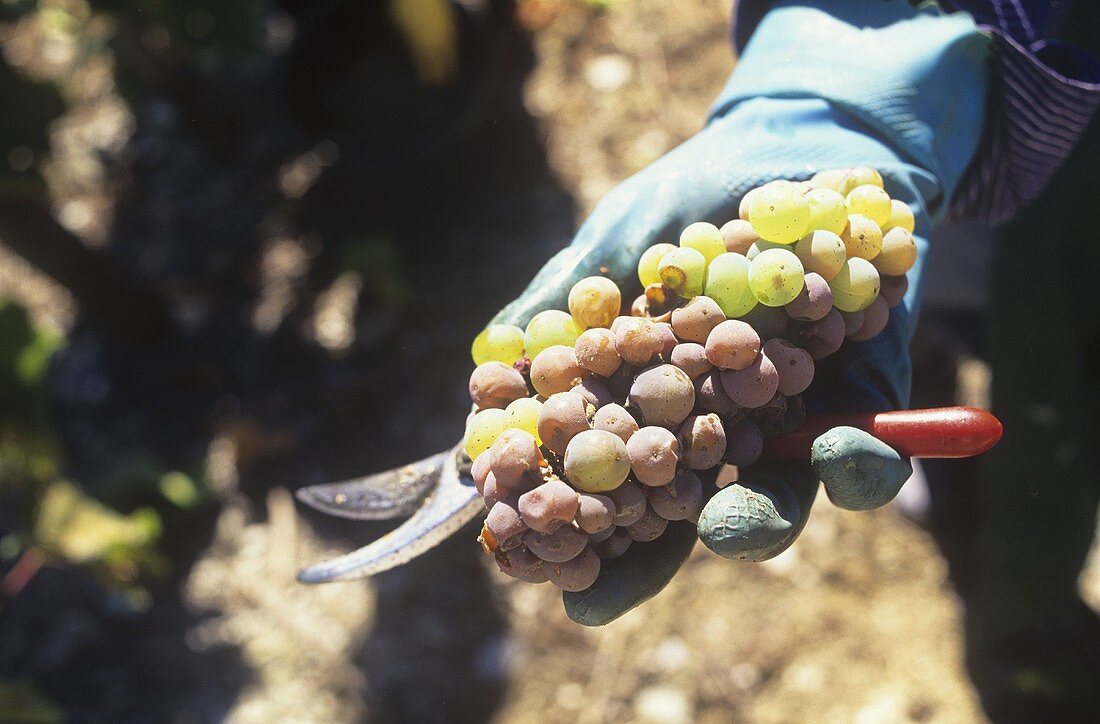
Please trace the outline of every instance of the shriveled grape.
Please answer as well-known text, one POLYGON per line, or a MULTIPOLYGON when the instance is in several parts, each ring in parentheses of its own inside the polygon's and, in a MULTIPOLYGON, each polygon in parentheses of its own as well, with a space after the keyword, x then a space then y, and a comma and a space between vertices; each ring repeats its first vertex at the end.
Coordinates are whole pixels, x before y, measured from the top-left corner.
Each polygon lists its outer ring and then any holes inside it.
POLYGON ((616 332, 616 348, 621 358, 629 364, 638 367, 646 365, 663 350, 665 342, 664 337, 651 320, 640 318, 629 318, 620 323, 616 332))
POLYGON ((599 380, 588 378, 573 387, 571 391, 582 396, 586 401, 590 405, 598 410, 604 406, 611 403, 612 396, 605 384, 599 380))
POLYGON ((518 498, 514 496, 508 496, 495 503, 490 510, 486 518, 485 526, 491 533, 496 543, 496 547, 501 550, 508 550, 522 544, 524 535, 529 529, 523 521, 518 510, 518 498))
POLYGON ((704 415, 695 415, 688 418, 680 427, 679 438, 683 452, 683 462, 689 468, 695 470, 704 470, 715 466, 721 461, 727 444, 725 431, 721 420, 717 414, 712 413, 704 415))
POLYGON ((484 499, 486 509, 489 510, 498 502, 503 498, 514 495, 515 492, 498 484, 495 476, 490 472, 483 483, 481 491, 484 499))
POLYGON ((542 570, 543 562, 525 547, 521 546, 507 551, 498 553, 495 558, 499 570, 509 576, 523 580, 530 578, 534 572, 542 570))

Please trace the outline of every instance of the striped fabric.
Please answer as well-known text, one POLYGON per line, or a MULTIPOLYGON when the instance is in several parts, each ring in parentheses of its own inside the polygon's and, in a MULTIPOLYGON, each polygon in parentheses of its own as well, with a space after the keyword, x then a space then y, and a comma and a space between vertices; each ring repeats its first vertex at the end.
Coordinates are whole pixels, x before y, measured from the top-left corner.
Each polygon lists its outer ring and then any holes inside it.
MULTIPOLYGON (((1049 37, 1068 8, 1070 0, 953 0, 940 2, 942 7, 971 13, 979 25, 993 35, 991 62, 991 96, 981 145, 952 199, 951 214, 954 218, 1000 223, 1007 221, 1040 193, 1073 149, 1100 104, 1100 60, 1049 37)), ((740 0, 735 8, 733 38, 739 52, 772 2, 768 0, 740 0)))

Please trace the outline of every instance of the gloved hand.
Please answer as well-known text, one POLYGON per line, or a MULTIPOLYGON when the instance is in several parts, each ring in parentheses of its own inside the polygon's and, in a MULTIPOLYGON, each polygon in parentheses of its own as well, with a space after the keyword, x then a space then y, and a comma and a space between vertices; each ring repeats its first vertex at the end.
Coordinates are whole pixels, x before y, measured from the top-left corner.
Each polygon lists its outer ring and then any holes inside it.
MULTIPOLYGON (((502 311, 493 322, 523 325, 539 310, 564 307, 571 284, 602 269, 625 290, 639 287, 634 273, 641 253, 654 243, 672 240, 691 222, 705 220, 719 225, 735 217, 743 193, 774 178, 800 179, 827 168, 867 165, 882 172, 888 193, 913 207, 920 260, 909 273, 910 288, 903 304, 893 308, 887 329, 869 342, 846 344, 821 366, 806 399, 809 411, 877 411, 907 406, 910 381, 908 344, 914 327, 922 263, 933 218, 941 213, 977 147, 984 121, 986 39, 966 14, 946 15, 934 8, 913 9, 906 0, 873 3, 836 0, 780 2, 761 22, 715 106, 703 131, 606 195, 569 245, 542 269, 522 296, 502 311)), ((710 549, 728 558, 760 562, 788 548, 805 524, 820 479, 835 504, 852 509, 874 508, 891 500, 912 471, 907 460, 868 434, 852 428, 836 428, 817 438, 809 466, 804 463, 760 463, 743 471, 741 481, 718 492, 705 507, 697 526, 676 522, 654 543, 633 545, 624 557, 606 562, 596 583, 587 591, 563 594, 570 618, 587 626, 607 623, 661 590, 686 558, 698 535, 710 549)))

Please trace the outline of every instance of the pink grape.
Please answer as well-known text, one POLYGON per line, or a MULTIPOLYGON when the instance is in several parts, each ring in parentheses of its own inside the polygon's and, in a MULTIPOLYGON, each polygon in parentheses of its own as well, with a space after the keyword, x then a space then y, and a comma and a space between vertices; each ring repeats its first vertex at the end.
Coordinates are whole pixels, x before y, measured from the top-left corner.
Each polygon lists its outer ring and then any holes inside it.
POLYGON ((559 392, 566 392, 586 376, 586 370, 579 364, 573 346, 555 345, 546 348, 537 355, 531 363, 530 376, 532 385, 539 394, 546 397, 559 392))
MULTIPOLYGON (((702 344, 691 342, 677 344, 672 351, 670 358, 671 363, 685 372, 693 380, 710 371, 713 367, 706 355, 706 351, 702 344)), ((694 299, 702 299, 705 297, 697 297, 694 299)))
POLYGON ((803 289, 797 297, 785 306, 785 310, 791 318, 801 321, 815 321, 824 317, 832 308, 833 299, 831 289, 823 277, 814 272, 810 272, 805 275, 805 283, 803 289))
POLYGON ((687 470, 679 474, 669 485, 658 488, 654 488, 649 491, 649 505, 656 514, 668 521, 684 520, 699 512, 703 503, 703 488, 700 479, 693 471, 687 470))
POLYGON ((525 493, 519 497, 518 508, 521 518, 527 526, 534 530, 545 533, 552 533, 562 525, 571 522, 577 512, 579 504, 577 491, 559 479, 554 478, 525 493))
POLYGON ((663 350, 665 342, 664 337, 651 320, 636 317, 632 317, 621 323, 616 334, 616 348, 621 358, 627 363, 636 367, 640 367, 645 365, 663 350))
POLYGON ((591 546, 586 546, 577 556, 565 562, 559 563, 544 563, 543 568, 550 582, 561 590, 572 592, 582 591, 594 584, 598 577, 601 566, 601 560, 591 546))
POLYGON ((579 506, 575 515, 575 520, 579 528, 583 531, 590 534, 599 533, 613 526, 616 513, 615 505, 611 499, 604 495, 581 493, 579 497, 579 506))
POLYGON ((615 528, 613 533, 607 538, 596 545, 595 549, 597 553, 602 560, 610 560, 622 556, 629 549, 633 542, 632 538, 625 528, 615 528))
POLYGON ((503 408, 516 399, 527 396, 527 385, 519 371, 510 366, 498 361, 489 361, 477 366, 471 375, 469 383, 470 397, 479 409, 503 408))
POLYGON ((507 488, 498 484, 495 475, 490 472, 483 483, 482 492, 487 510, 491 510, 494 505, 502 499, 506 497, 514 494, 514 492, 507 488))
POLYGON ((615 373, 620 367, 622 360, 616 348, 615 335, 610 329, 594 328, 586 331, 579 336, 575 343, 574 350, 579 365, 590 372, 603 377, 607 377, 615 373))
POLYGON ((655 327, 662 341, 662 345, 659 354, 663 360, 668 360, 673 350, 679 342, 670 324, 666 322, 656 322, 655 327))
POLYGON ((908 278, 904 275, 896 276, 882 276, 880 282, 880 296, 885 299, 889 307, 894 307, 902 302, 908 289, 908 278))
POLYGON ((751 245, 760 240, 759 236, 752 227, 751 223, 741 218, 729 221, 720 228, 726 247, 727 251, 745 255, 751 245))
POLYGON ((857 332, 863 325, 865 314, 864 309, 852 312, 840 311, 845 327, 845 336, 848 337, 857 332))
POLYGON ((820 360, 837 351, 842 345, 845 334, 845 326, 844 321, 839 311, 834 309, 822 319, 805 325, 798 329, 794 341, 808 351, 814 360, 820 360))
POLYGON ((526 431, 512 428, 504 430, 496 439, 490 449, 493 462, 492 471, 499 485, 515 490, 528 490, 538 484, 540 479, 540 464, 542 457, 534 437, 526 431))
POLYGON ((746 467, 755 463, 760 457, 763 451, 764 437, 758 425, 751 420, 746 419, 740 422, 727 431, 727 447, 724 459, 727 463, 740 467, 746 467))
POLYGON ((765 343, 763 351, 775 366, 779 377, 778 391, 783 395, 789 396, 799 394, 808 388, 814 377, 815 367, 811 355, 805 350, 794 345, 786 340, 775 338, 765 343))
POLYGON ((775 394, 778 388, 779 376, 774 364, 762 351, 750 366, 741 370, 728 370, 722 372, 722 383, 727 394, 734 403, 742 407, 755 408, 766 404, 775 394))
POLYGON ((762 340, 784 335, 786 331, 790 318, 783 307, 770 307, 763 304, 759 304, 742 317, 741 321, 748 323, 754 328, 762 340))
POLYGON ((492 461, 492 455, 488 453, 479 456, 471 465, 470 473, 479 494, 483 494, 484 483, 491 471, 492 461))
POLYGON ((568 525, 563 525, 552 533, 543 533, 533 530, 528 530, 524 537, 524 541, 529 549, 542 560, 554 563, 561 563, 569 560, 579 555, 588 542, 588 536, 568 525))
POLYGON ((590 406, 580 394, 572 392, 564 392, 551 395, 543 405, 540 411, 538 423, 539 436, 547 448, 560 455, 564 455, 569 441, 576 435, 590 428, 589 415, 590 406))
POLYGON ((642 428, 630 438, 626 444, 632 470, 638 481, 649 486, 659 486, 667 484, 674 478, 677 465, 681 458, 681 444, 672 432, 662 427, 648 426, 642 428))
POLYGON ((664 364, 647 369, 636 377, 630 389, 629 400, 631 406, 639 410, 644 421, 649 425, 670 426, 677 425, 689 415, 695 403, 694 388, 690 379, 684 371, 672 365, 664 364))
POLYGON ((629 480, 613 491, 606 492, 606 496, 611 499, 615 506, 616 512, 614 521, 616 525, 623 526, 631 524, 639 519, 645 511, 646 497, 641 487, 636 483, 629 480))
POLYGON ((498 553, 495 558, 499 570, 509 576, 523 580, 529 577, 535 572, 541 570, 543 565, 542 561, 525 547, 520 546, 505 552, 498 553))
POLYGON ((696 382, 696 397, 698 405, 708 411, 722 415, 726 415, 733 412, 737 407, 726 393, 721 381, 721 371, 715 370, 699 378, 696 382))
POLYGON ((745 322, 738 320, 726 320, 715 326, 710 333, 706 341, 705 350, 707 358, 714 366, 726 370, 744 369, 750 366, 756 358, 761 348, 761 340, 755 329, 745 322))
POLYGON ((485 525, 494 537, 500 550, 508 550, 522 544, 524 535, 528 528, 521 518, 518 508, 518 498, 514 496, 509 496, 495 503, 490 510, 486 518, 485 525))
POLYGON ((711 331, 720 323, 727 319, 718 304, 711 298, 704 296, 697 296, 689 301, 686 305, 673 311, 671 317, 671 327, 677 337, 681 340, 700 343, 705 343, 711 331))
POLYGON ((639 425, 626 409, 616 403, 611 403, 600 408, 596 413, 593 419, 593 429, 607 431, 617 435, 626 443, 634 433, 638 431, 639 425))
POLYGON ((884 330, 889 320, 890 313, 888 303, 880 296, 864 311, 864 321, 859 330, 848 336, 852 340, 858 342, 870 340, 884 330))
POLYGON ((636 542, 647 542, 652 541, 661 536, 667 527, 668 521, 662 517, 651 507, 647 507, 642 516, 634 523, 626 527, 628 534, 636 542))
POLYGON ((705 415, 697 415, 689 417, 680 428, 679 438, 683 451, 683 460, 686 467, 696 470, 704 470, 715 466, 722 460, 727 444, 725 431, 721 420, 717 414, 712 413, 705 415))
POLYGON ((586 401, 590 405, 598 410, 604 406, 612 402, 612 396, 606 385, 601 381, 589 378, 584 380, 572 388, 571 392, 581 395, 586 401))

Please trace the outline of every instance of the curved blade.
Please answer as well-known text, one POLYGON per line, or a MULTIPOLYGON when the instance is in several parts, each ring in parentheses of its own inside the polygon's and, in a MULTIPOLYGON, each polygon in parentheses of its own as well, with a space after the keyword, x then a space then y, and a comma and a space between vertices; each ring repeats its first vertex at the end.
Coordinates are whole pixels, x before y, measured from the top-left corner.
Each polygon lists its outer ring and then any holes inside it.
POLYGON ((484 510, 483 500, 476 490, 467 470, 459 471, 456 451, 447 453, 439 478, 439 484, 415 513, 398 528, 379 539, 351 553, 305 568, 298 573, 298 581, 305 583, 318 583, 367 577, 403 564, 441 543, 484 510))
POLYGON ((299 501, 329 515, 356 520, 387 520, 410 515, 418 508, 424 499, 437 484, 447 459, 456 457, 453 450, 446 450, 409 465, 355 479, 305 487, 295 493, 299 501))

